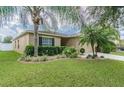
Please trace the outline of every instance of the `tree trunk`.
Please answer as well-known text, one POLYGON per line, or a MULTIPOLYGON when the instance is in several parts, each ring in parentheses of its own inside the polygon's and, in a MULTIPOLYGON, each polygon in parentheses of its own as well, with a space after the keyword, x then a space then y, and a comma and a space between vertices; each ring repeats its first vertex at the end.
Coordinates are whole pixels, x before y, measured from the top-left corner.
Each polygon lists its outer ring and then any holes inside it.
POLYGON ((97 55, 97 49, 96 51, 96 57, 97 55))
POLYGON ((95 53, 94 48, 94 44, 92 42, 91 44, 93 56, 94 58, 95 53))
POLYGON ((38 31, 39 25, 38 24, 34 24, 34 56, 37 57, 38 55, 38 31))
POLYGON ((95 48, 96 56, 97 54, 97 53, 99 50, 99 46, 98 44, 95 48))

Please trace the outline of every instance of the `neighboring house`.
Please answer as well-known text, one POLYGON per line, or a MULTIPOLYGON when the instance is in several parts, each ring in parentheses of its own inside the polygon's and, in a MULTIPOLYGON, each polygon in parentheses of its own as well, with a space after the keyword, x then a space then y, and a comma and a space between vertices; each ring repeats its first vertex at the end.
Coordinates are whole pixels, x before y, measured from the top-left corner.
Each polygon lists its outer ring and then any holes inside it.
MULTIPOLYGON (((38 34, 38 44, 44 46, 67 46, 76 48, 78 51, 81 47, 79 44, 79 39, 80 33, 75 35, 71 35, 71 36, 63 34, 57 32, 47 31, 39 31, 38 34)), ((26 31, 24 32, 15 38, 14 37, 12 44, 13 42, 13 49, 16 51, 21 53, 24 52, 26 46, 29 45, 34 45, 34 36, 33 31, 26 31)), ((83 49, 84 47, 86 52, 90 52, 91 51, 91 47, 89 46, 85 45, 84 44, 83 49)))
POLYGON ((120 40, 120 47, 124 47, 124 40, 120 40))

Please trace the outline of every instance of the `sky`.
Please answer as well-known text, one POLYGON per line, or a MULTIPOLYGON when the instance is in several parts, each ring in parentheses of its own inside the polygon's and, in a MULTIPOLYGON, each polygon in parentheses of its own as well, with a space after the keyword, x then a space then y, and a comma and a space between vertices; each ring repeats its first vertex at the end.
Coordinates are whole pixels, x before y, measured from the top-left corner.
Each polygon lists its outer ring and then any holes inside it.
MULTIPOLYGON (((23 24, 20 22, 19 17, 19 16, 15 14, 14 16, 14 20, 10 22, 9 22, 6 24, 2 26, 4 27, 0 28, 0 42, 2 38, 2 41, 4 37, 8 36, 12 36, 13 38, 17 36, 21 33, 27 30, 33 30, 33 24, 31 20, 31 18, 29 15, 28 19, 28 23, 30 23, 26 25, 26 28, 24 28, 23 24)), ((77 26, 71 25, 62 25, 60 26, 59 24, 59 27, 57 31, 64 34, 69 35, 73 35, 77 33, 79 33, 79 28, 75 27, 77 26)), ((38 30, 43 31, 48 29, 45 28, 48 28, 44 25, 40 25, 40 29, 38 30)), ((47 19, 49 22, 49 24, 51 20, 48 18, 47 19)))
MULTIPOLYGON (((33 31, 33 24, 31 20, 31 18, 29 15, 28 20, 29 24, 28 24, 26 29, 22 26, 24 25, 19 21, 19 15, 17 14, 14 15, 14 20, 10 22, 7 22, 9 23, 5 25, 1 28, 0 29, 0 41, 3 40, 4 37, 7 36, 12 36, 13 38, 17 36, 21 33, 26 30, 30 30, 32 29, 33 31)), ((59 27, 57 31, 64 34, 68 35, 72 35, 76 34, 80 32, 80 29, 78 28, 74 25, 65 25, 67 24, 59 26, 59 27)), ((122 28, 119 28, 120 35, 121 37, 119 38, 124 39, 124 27, 120 27, 122 28)), ((46 28, 46 26, 45 25, 41 25, 40 28, 40 30, 45 30, 46 28)), ((51 20, 47 17, 47 19, 49 22, 49 24, 51 20)))

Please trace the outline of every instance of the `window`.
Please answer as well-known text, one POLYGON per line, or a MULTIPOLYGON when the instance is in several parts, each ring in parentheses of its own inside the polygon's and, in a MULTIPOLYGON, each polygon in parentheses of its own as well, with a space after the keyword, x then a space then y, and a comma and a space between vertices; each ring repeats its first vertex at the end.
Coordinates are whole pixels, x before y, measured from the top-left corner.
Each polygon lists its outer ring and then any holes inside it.
POLYGON ((53 46, 54 44, 54 38, 49 38, 43 37, 39 37, 39 45, 48 46, 53 46))
POLYGON ((18 50, 19 48, 19 39, 18 41, 18 50))
POLYGON ((15 49, 16 47, 16 40, 15 42, 15 49))

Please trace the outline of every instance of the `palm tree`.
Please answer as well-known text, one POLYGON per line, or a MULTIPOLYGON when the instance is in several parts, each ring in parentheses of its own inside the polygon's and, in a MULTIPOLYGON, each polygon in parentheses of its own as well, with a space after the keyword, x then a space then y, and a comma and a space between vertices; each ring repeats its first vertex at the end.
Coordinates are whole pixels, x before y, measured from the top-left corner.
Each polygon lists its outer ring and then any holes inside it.
POLYGON ((44 12, 44 8, 43 7, 35 6, 30 7, 32 6, 28 6, 24 8, 27 9, 27 12, 28 10, 31 16, 32 21, 34 25, 34 56, 38 56, 38 41, 37 43, 38 39, 38 29, 40 24, 43 24, 43 20, 41 16, 40 15, 41 11, 44 12))
POLYGON ((97 43, 96 48, 97 48, 96 51, 96 56, 97 54, 97 49, 102 48, 104 48, 104 46, 107 46, 111 44, 111 45, 115 45, 116 46, 115 42, 113 41, 119 41, 119 32, 115 29, 113 27, 103 28, 105 27, 100 28, 98 26, 95 30, 97 31, 96 40, 96 45, 97 43))
POLYGON ((80 41, 81 46, 82 45, 86 44, 89 45, 90 44, 92 49, 93 57, 95 54, 95 49, 96 39, 96 35, 97 35, 95 30, 94 29, 92 25, 87 25, 89 26, 85 26, 84 30, 81 32, 80 41))
MULTIPOLYGON (((114 44, 114 41, 119 39, 119 35, 118 30, 117 32, 114 28, 110 27, 112 28, 106 28, 99 26, 95 27, 97 26, 91 25, 89 25, 85 26, 84 32, 83 30, 80 38, 80 44, 83 45, 86 43, 88 46, 90 44, 92 48, 93 56, 94 58, 95 52, 95 47, 100 47, 107 46, 109 44, 114 44)), ((96 50, 96 54, 97 56, 97 52, 96 50)))

